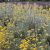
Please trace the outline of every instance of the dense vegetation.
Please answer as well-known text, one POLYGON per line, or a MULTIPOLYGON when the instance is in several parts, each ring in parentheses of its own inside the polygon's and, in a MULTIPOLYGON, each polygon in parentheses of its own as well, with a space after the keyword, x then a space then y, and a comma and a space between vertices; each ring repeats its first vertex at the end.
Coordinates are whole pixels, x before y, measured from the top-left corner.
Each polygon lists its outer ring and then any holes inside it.
POLYGON ((10 1, 14 2, 12 1, 19 2, 24 2, 28 1, 29 2, 40 1, 44 2, 49 1, 50 1, 50 0, 0 0, 0 2, 6 2, 10 1))
POLYGON ((45 8, 41 5, 39 6, 34 3, 34 5, 30 4, 28 4, 28 3, 23 5, 19 3, 17 5, 12 3, 0 3, 0 50, 50 50, 50 7, 49 9, 47 5, 45 8))

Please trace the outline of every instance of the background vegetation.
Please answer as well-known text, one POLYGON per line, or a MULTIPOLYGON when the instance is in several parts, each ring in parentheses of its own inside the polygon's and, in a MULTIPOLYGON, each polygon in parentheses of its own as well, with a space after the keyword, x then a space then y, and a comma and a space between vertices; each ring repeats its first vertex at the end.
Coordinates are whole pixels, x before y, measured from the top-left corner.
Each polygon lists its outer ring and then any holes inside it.
POLYGON ((9 2, 7 1, 14 2, 12 1, 19 2, 28 2, 26 1, 30 2, 39 1, 45 2, 48 1, 46 2, 50 1, 50 0, 0 0, 0 2, 9 2))

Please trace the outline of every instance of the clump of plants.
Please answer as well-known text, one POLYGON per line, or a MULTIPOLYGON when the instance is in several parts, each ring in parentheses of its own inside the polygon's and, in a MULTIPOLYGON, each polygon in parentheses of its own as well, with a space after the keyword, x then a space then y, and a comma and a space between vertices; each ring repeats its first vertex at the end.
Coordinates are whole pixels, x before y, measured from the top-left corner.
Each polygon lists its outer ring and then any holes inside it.
POLYGON ((25 4, 23 5, 19 3, 17 5, 12 3, 0 3, 0 13, 1 11, 0 16, 0 50, 49 50, 50 42, 50 33, 49 35, 50 31, 50 15, 49 11, 50 13, 50 8, 47 8, 47 6, 44 10, 44 8, 41 4, 41 6, 39 6, 35 4, 34 5, 30 4, 25 4))

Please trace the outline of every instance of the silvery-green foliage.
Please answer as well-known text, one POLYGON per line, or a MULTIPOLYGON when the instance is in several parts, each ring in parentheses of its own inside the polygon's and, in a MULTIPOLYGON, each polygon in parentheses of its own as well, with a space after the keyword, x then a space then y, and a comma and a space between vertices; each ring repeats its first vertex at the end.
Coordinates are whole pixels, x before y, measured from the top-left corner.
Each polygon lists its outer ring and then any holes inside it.
MULTIPOLYGON (((30 35, 28 35, 29 33, 27 32, 28 30, 34 29, 33 33, 40 34, 40 37, 41 39, 40 40, 42 39, 43 42, 45 42, 45 39, 44 36, 45 34, 44 33, 46 33, 46 32, 44 32, 44 30, 43 30, 44 28, 43 27, 44 27, 44 23, 47 23, 50 26, 50 22, 48 21, 48 23, 46 22, 46 18, 44 16, 42 17, 38 15, 36 15, 38 13, 36 10, 35 11, 32 11, 32 9, 31 8, 28 8, 28 9, 22 9, 19 12, 17 12, 18 11, 18 9, 14 10, 14 8, 12 4, 9 3, 7 3, 4 8, 3 8, 2 9, 0 8, 0 20, 1 20, 0 25, 6 27, 7 30, 7 32, 6 32, 6 41, 8 41, 9 44, 10 44, 10 48, 9 49, 5 49, 5 50, 19 50, 18 46, 20 44, 20 40, 26 38, 27 36, 30 36, 30 35), (40 29, 39 31, 38 29, 40 29), (41 36, 41 35, 43 35, 41 36), (43 26, 43 27, 42 27, 43 26), (42 37, 43 36, 43 37, 42 37), (44 40, 44 41, 43 40, 44 40)), ((47 30, 50 33, 50 27, 47 28, 47 30)), ((30 33, 32 35, 32 34, 30 33)), ((39 12, 40 13, 40 12, 39 12)), ((39 35, 38 36, 39 36, 39 35)))

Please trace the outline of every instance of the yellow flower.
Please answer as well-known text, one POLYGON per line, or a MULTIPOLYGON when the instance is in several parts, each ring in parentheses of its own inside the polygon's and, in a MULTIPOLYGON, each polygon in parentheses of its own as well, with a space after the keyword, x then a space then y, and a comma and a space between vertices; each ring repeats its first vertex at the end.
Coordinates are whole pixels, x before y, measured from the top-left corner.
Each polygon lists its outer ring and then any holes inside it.
POLYGON ((21 40, 21 45, 20 43, 19 48, 23 49, 21 50, 26 50, 28 48, 29 44, 28 45, 29 39, 27 42, 24 38, 24 40, 21 40))
POLYGON ((19 45, 19 48, 23 49, 28 47, 28 44, 23 43, 19 45))
POLYGON ((36 40, 36 38, 34 38, 31 40, 36 40))
POLYGON ((13 27, 15 25, 13 23, 9 22, 8 25, 9 26, 13 27))
POLYGON ((33 50, 37 50, 37 48, 33 48, 33 50))
POLYGON ((22 44, 20 44, 19 47, 22 48, 25 46, 22 44))
POLYGON ((24 40, 20 41, 24 43, 25 42, 26 42, 25 38, 24 40))
POLYGON ((0 32, 0 42, 4 41, 5 39, 5 34, 2 32, 0 32))
POLYGON ((20 49, 23 50, 27 50, 27 48, 23 48, 25 49, 20 49))

